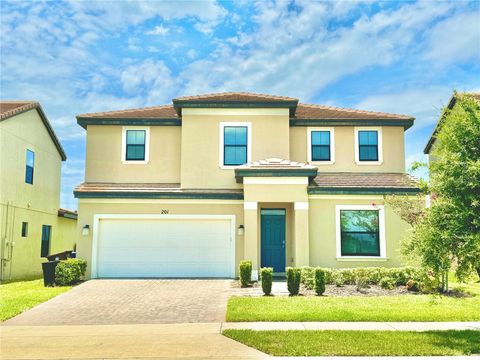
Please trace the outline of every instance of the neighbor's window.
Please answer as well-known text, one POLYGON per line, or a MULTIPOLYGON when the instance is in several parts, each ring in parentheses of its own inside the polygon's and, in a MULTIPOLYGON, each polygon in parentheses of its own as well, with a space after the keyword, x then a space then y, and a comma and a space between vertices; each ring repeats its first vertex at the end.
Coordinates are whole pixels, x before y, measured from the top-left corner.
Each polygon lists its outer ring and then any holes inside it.
POLYGON ((145 152, 146 130, 126 130, 126 155, 125 159, 128 161, 145 161, 145 152))
POLYGON ((359 156, 359 161, 379 161, 378 150, 378 131, 370 130, 366 131, 362 130, 358 132, 359 156))
POLYGON ((341 242, 341 256, 380 256, 379 216, 379 210, 340 210, 341 242))
POLYGON ((247 156, 248 128, 245 126, 224 126, 224 161, 223 165, 228 166, 232 166, 241 165, 247 163, 247 156))
POLYGON ((51 228, 51 226, 49 225, 42 225, 42 230, 41 249, 41 257, 45 257, 49 255, 50 249, 51 228))
POLYGON ((25 178, 25 182, 29 184, 33 184, 34 168, 34 164, 35 156, 34 152, 28 149, 26 151, 26 165, 25 178))
POLYGON ((22 222, 21 236, 23 237, 27 237, 28 235, 28 222, 22 222))
POLYGON ((330 131, 311 131, 311 161, 331 161, 331 149, 330 145, 331 137, 330 131))

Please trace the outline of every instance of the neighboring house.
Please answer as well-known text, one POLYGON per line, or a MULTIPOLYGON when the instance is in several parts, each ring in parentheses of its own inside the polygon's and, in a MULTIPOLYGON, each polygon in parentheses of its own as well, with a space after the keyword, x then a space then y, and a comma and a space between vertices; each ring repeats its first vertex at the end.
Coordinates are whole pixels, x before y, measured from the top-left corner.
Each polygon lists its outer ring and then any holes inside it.
POLYGON ((66 160, 66 155, 39 103, 31 101, 0 101, 0 260, 0 280, 36 277, 42 274, 41 262, 46 261, 44 256, 66 250, 72 250, 75 240, 77 214, 60 208, 60 190, 61 162, 66 160))
POLYGON ((283 273, 286 266, 350 267, 355 266, 396 266, 402 263, 399 251, 400 242, 409 226, 384 204, 385 194, 411 194, 419 192, 415 180, 405 173, 404 132, 413 125, 414 118, 408 116, 304 104, 293 98, 247 93, 223 93, 176 98, 172 105, 80 115, 76 119, 87 133, 85 182, 76 188, 74 194, 79 200, 79 228, 78 255, 88 260, 90 277, 233 277, 238 275, 237 266, 242 259, 252 260, 254 269, 273 266, 275 273, 283 273))
POLYGON ((437 134, 441 127, 445 116, 447 111, 452 110, 456 103, 459 96, 466 95, 471 96, 480 102, 480 93, 472 92, 465 92, 463 93, 454 93, 450 99, 445 109, 442 113, 439 120, 436 125, 430 138, 424 150, 424 154, 428 155, 429 161, 433 160, 430 155, 435 145, 437 138, 437 134))

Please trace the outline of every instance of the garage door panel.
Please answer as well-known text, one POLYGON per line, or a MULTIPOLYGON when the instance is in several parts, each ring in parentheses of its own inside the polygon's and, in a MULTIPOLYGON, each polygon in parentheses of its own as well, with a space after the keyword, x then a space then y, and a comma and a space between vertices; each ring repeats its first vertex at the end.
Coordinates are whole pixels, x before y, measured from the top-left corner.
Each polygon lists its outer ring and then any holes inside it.
POLYGON ((99 224, 97 246, 97 271, 99 277, 233 277, 234 242, 231 238, 232 224, 231 219, 170 219, 166 218, 148 219, 100 219, 99 224))

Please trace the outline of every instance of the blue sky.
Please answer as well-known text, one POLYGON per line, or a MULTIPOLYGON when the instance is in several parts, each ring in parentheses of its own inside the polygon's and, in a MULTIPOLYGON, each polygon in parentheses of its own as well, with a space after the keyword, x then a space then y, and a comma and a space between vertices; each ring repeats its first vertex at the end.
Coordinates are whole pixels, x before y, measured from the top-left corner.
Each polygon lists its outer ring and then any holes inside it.
POLYGON ((73 187, 84 180, 85 131, 76 124, 75 114, 165 104, 177 96, 220 91, 250 91, 297 97, 300 101, 413 115, 417 118, 415 126, 406 133, 407 162, 423 159, 422 150, 442 109, 455 89, 462 91, 480 91, 480 1, 365 2, 259 1, 183 1, 179 2, 103 1, 44 1, 40 2, 2 1, 0 5, 0 98, 5 99, 34 99, 40 101, 67 152, 68 158, 62 169, 62 206, 76 210, 77 205, 72 193, 73 187))

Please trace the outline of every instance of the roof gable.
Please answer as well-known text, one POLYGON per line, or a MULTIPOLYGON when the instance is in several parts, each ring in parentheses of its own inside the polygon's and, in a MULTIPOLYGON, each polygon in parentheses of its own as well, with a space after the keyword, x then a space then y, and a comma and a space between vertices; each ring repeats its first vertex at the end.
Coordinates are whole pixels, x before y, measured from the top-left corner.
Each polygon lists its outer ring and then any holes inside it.
POLYGON ((41 106, 38 102, 34 101, 10 101, 2 100, 0 103, 0 121, 4 121, 24 112, 34 109, 36 109, 50 136, 61 157, 62 161, 65 161, 67 158, 64 150, 52 127, 45 114, 41 106))

